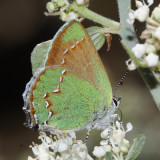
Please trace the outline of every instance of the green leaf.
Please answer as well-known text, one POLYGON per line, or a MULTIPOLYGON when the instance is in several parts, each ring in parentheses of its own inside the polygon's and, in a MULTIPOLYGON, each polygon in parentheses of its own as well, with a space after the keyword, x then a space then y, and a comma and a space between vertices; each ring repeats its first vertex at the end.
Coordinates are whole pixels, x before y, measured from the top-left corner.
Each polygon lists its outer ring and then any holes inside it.
POLYGON ((106 155, 106 160, 112 160, 112 153, 111 152, 107 152, 106 155))
POLYGON ((32 71, 32 73, 35 73, 37 69, 44 66, 45 59, 48 52, 49 47, 51 42, 51 40, 47 40, 49 41, 43 42, 41 43, 36 45, 36 46, 33 50, 31 54, 32 71))
POLYGON ((133 143, 129 151, 127 156, 126 156, 125 160, 135 160, 141 152, 144 146, 146 137, 144 137, 146 136, 142 134, 140 135, 135 138, 133 143))
POLYGON ((95 46, 97 51, 102 47, 105 42, 105 36, 102 30, 103 28, 95 26, 91 27, 90 27, 86 29, 90 36, 95 46))

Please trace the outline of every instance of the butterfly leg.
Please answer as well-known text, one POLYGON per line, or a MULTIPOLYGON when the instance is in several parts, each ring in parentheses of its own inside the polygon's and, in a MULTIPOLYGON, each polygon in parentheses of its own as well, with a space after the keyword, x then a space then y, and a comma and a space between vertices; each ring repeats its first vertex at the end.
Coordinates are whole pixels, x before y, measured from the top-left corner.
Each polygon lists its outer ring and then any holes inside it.
MULTIPOLYGON (((88 140, 88 138, 92 129, 93 129, 95 124, 98 117, 98 113, 96 113, 95 118, 92 120, 90 128, 88 130, 85 141, 85 144, 87 144, 88 140)), ((94 112, 94 114, 95 114, 95 113, 94 112)))

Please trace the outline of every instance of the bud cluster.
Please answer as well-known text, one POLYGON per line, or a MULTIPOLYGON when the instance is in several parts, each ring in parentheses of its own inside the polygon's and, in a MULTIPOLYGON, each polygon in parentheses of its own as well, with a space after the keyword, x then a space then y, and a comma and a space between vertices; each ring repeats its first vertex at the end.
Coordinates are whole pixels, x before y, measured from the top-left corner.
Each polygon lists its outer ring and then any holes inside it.
POLYGON ((88 6, 89 2, 89 0, 75 0, 71 2, 68 0, 52 0, 46 4, 46 7, 49 13, 46 13, 46 15, 60 15, 60 19, 63 21, 67 22, 74 19, 78 20, 79 16, 80 17, 78 13, 69 8, 70 4, 74 2, 75 3, 78 5, 81 5, 88 6))
POLYGON ((160 51, 160 5, 157 7, 155 7, 151 14, 151 16, 149 16, 149 10, 150 12, 149 6, 153 4, 153 0, 148 0, 148 4, 147 6, 143 0, 143 3, 137 0, 136 2, 137 8, 137 10, 133 11, 134 10, 130 10, 129 15, 129 19, 128 17, 127 21, 129 24, 133 24, 135 20, 136 19, 141 22, 146 22, 146 28, 142 33, 140 38, 143 40, 145 40, 145 43, 140 44, 136 44, 132 49, 132 51, 134 55, 137 59, 141 61, 149 67, 156 69, 160 63, 159 58, 158 52, 160 51))

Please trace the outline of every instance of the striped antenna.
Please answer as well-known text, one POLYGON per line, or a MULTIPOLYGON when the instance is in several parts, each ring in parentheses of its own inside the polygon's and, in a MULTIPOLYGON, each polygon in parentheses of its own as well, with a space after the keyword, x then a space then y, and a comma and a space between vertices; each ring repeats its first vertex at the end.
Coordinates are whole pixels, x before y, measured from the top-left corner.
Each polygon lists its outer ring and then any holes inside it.
POLYGON ((113 97, 115 97, 116 94, 118 89, 119 89, 120 86, 122 86, 125 78, 128 74, 129 72, 129 70, 127 70, 119 82, 116 88, 113 93, 113 97))

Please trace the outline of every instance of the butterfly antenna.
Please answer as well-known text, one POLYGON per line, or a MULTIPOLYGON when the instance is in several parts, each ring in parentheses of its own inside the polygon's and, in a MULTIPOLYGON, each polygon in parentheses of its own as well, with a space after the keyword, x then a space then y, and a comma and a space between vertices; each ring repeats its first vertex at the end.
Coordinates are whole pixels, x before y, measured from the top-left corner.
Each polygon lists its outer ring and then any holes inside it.
POLYGON ((119 89, 120 86, 122 86, 125 78, 128 74, 129 72, 129 70, 127 70, 121 79, 117 86, 115 90, 114 91, 113 96, 114 98, 116 94, 118 89, 119 89))

